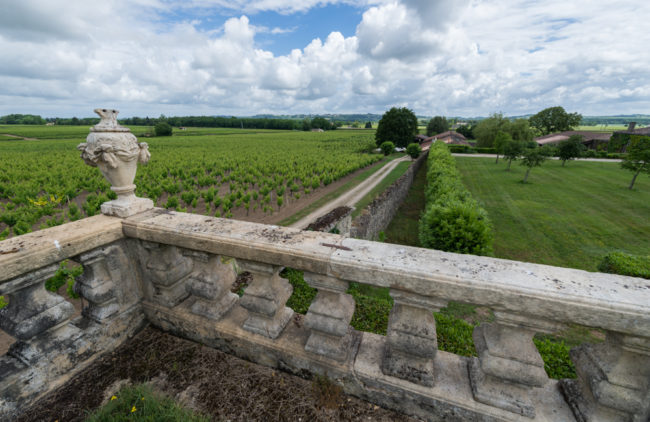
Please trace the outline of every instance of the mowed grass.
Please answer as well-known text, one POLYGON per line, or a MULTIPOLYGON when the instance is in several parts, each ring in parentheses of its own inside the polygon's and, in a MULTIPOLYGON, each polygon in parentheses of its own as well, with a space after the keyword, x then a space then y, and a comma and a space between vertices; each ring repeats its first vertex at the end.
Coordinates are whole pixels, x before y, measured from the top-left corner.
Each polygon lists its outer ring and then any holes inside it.
POLYGON ((424 190, 426 182, 426 176, 427 166, 425 162, 416 174, 413 182, 406 197, 388 226, 385 231, 385 242, 390 243, 419 247, 418 229, 420 216, 425 206, 424 190))
POLYGON ((645 175, 639 176, 633 190, 627 189, 633 173, 622 169, 618 163, 609 163, 578 161, 568 162, 564 168, 559 161, 547 161, 543 165, 532 170, 527 184, 520 183, 525 173, 525 167, 513 163, 511 172, 505 171, 506 163, 501 160, 499 164, 494 164, 494 159, 484 158, 456 157, 458 167, 462 174, 463 181, 475 198, 483 203, 494 225, 494 253, 496 257, 595 271, 599 262, 606 253, 615 250, 644 255, 650 250, 650 178, 645 175))

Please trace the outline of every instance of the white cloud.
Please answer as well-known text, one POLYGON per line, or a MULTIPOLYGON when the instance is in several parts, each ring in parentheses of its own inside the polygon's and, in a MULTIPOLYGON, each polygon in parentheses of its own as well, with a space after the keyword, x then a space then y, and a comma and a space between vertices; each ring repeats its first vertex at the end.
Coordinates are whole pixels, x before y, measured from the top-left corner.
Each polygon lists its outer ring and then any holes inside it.
POLYGON ((97 105, 121 108, 124 114, 224 114, 350 112, 381 112, 394 105, 411 107, 419 114, 484 115, 498 110, 511 114, 531 113, 555 104, 585 114, 648 112, 650 85, 650 36, 645 29, 650 3, 632 0, 615 7, 603 1, 531 1, 371 0, 356 2, 341 0, 295 2, 286 0, 196 0, 189 2, 146 0, 117 0, 91 4, 82 0, 48 1, 24 0, 18 3, 0 0, 0 99, 0 113, 39 112, 49 115, 88 115, 97 105), (336 3, 366 5, 354 36, 344 37, 339 31, 296 47, 289 55, 277 56, 256 44, 257 33, 291 35, 292 28, 256 26, 256 12, 298 13, 336 3), (212 31, 198 29, 202 15, 186 18, 192 10, 214 8, 240 12, 212 31), (182 10, 184 18, 176 24, 163 18, 182 10))

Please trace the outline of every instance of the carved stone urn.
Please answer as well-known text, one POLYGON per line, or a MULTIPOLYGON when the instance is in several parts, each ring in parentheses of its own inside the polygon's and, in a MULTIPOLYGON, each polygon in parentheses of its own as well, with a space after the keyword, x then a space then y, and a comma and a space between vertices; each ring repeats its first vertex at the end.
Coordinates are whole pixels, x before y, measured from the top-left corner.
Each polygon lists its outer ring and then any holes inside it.
POLYGON ((101 210, 103 214, 125 217, 153 208, 153 201, 149 199, 136 197, 134 192, 136 187, 133 183, 135 176, 138 162, 147 163, 150 157, 147 143, 140 143, 128 128, 120 126, 117 121, 118 110, 102 109, 94 109, 101 119, 99 123, 91 128, 85 143, 81 143, 77 147, 81 152, 81 157, 88 165, 99 168, 103 175, 111 184, 111 190, 117 194, 117 199, 101 204, 101 210))

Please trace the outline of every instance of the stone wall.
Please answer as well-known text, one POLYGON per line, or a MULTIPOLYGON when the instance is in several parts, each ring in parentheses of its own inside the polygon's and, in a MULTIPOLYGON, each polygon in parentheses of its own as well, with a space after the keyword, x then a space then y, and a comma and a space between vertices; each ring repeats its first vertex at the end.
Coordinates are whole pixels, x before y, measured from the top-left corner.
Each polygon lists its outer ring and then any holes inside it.
POLYGON ((351 226, 352 220, 351 215, 355 208, 344 206, 336 208, 312 222, 306 229, 306 230, 336 233, 346 237, 350 237, 351 226))
POLYGON ((370 240, 375 240, 380 232, 386 229, 395 215, 398 209, 406 197, 416 175, 421 166, 426 162, 428 151, 422 154, 409 168, 403 175, 390 186, 378 197, 373 200, 367 207, 362 210, 360 215, 353 220, 351 231, 351 237, 370 240))
POLYGON ((0 329, 18 340, 6 355, 0 357, 0 420, 11 420, 36 400, 60 386, 102 354, 110 352, 147 324, 258 363, 302 375, 309 373, 327 376, 350 394, 428 421, 607 421, 646 422, 650 413, 650 292, 648 280, 347 238, 337 235, 156 209, 124 219, 98 216, 0 242, 0 295, 8 296, 9 305, 0 311, 0 329), (573 323, 605 331, 606 342, 576 347, 570 352, 579 378, 559 381, 548 379, 540 356, 531 339, 538 333, 551 333, 573 323), (451 300, 491 308, 495 320, 475 327, 473 336, 478 357, 466 357, 438 350, 436 322, 432 315, 451 300), (351 281, 389 289, 393 302, 386 336, 356 331, 349 325, 357 304, 347 292, 351 281), (80 318, 71 318, 71 307, 58 295, 45 291, 43 282, 55 272, 59 261, 70 257, 85 266, 74 287, 86 303, 80 318), (279 274, 287 266, 304 272, 304 280, 318 292, 304 317, 298 317, 286 305, 294 287, 279 274), (241 298, 230 291, 237 270, 249 272, 252 278, 241 298))

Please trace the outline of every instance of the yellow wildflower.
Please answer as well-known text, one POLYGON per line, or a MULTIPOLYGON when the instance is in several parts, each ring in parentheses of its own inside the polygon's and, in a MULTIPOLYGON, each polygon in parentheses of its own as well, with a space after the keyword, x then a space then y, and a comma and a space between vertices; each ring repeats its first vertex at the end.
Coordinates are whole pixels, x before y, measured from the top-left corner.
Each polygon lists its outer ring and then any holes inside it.
POLYGON ((131 414, 132 413, 136 412, 137 409, 136 406, 133 406, 131 410, 131 414))
POLYGON ((112 401, 117 399, 118 398, 114 395, 109 399, 112 401))

